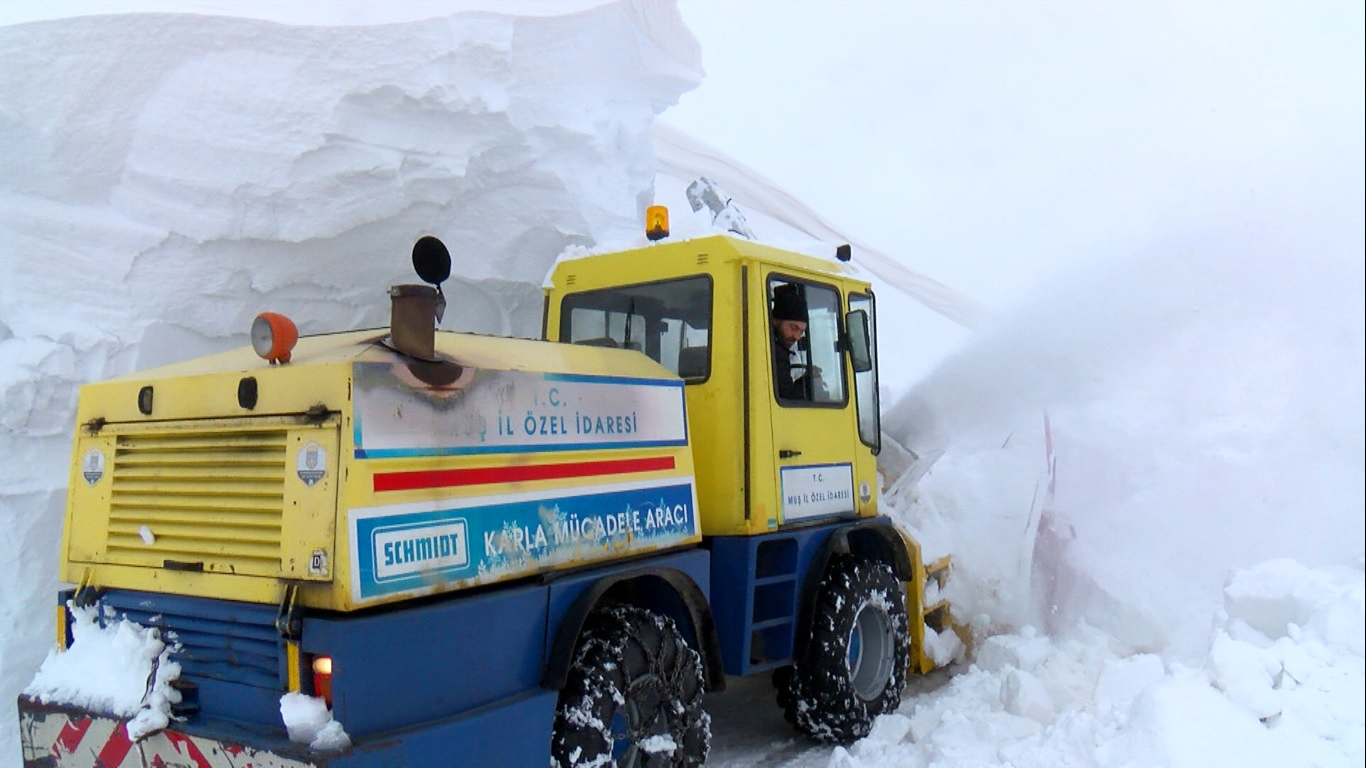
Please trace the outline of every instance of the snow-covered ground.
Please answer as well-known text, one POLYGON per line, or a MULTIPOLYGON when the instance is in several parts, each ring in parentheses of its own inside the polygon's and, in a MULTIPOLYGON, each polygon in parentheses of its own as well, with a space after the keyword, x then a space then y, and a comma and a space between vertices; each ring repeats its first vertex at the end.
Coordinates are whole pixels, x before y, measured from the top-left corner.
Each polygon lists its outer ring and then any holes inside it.
MULTIPOLYGON (((498 5, 434 4, 331 3, 325 18, 303 5, 69 1, 0 10, 0 457, 0 627, 0 703, 30 684, 52 641, 56 565, 75 391, 81 382, 243 343, 248 320, 263 308, 287 311, 311 331, 382 324, 385 286, 407 280, 407 249, 418 233, 439 233, 456 258, 444 328, 534 336, 544 271, 565 247, 635 241, 642 204, 656 197, 672 207, 677 237, 707 229, 687 214, 681 187, 695 175, 720 177, 763 238, 847 242, 879 287, 888 435, 937 462, 916 484, 890 477, 885 506, 934 552, 955 555, 950 597, 982 639, 971 662, 916 684, 901 710, 850 749, 811 746, 788 733, 761 678, 716 696, 715 764, 748 766, 1359 765, 1363 764, 1363 510, 1366 506, 1366 303, 1363 299, 1363 124, 1360 79, 1261 82, 1260 117, 1278 127, 1274 144, 1243 142, 1259 158, 1274 149, 1276 163, 1223 163, 1202 190, 1200 223, 1157 206, 1109 242, 1099 220, 1086 222, 1095 260, 988 312, 901 254, 895 260, 733 159, 658 121, 682 98, 701 98, 708 48, 683 22, 726 7, 655 0, 498 5), (179 9, 232 16, 129 14, 91 17, 88 13, 179 9), (1255 188, 1226 205, 1212 190, 1255 188)), ((1286 27, 1301 58, 1362 65, 1360 8, 1326 3, 1286 27), (1335 36, 1308 21, 1345 15, 1335 36)), ((0 705, 0 768, 19 764, 14 709, 0 705)), ((993 185, 988 168, 944 162, 956 185, 993 185)), ((911 231, 915 216, 882 197, 862 202, 911 231)), ((781 131, 762 112, 736 116, 733 131, 781 131)), ((1211 149, 1205 138, 1187 147, 1167 136, 1177 165, 1211 149)), ((1185 74, 1215 89, 1238 62, 1185 74)), ((963 253, 990 251, 985 233, 963 229, 963 253)), ((1056 152, 1094 150, 1081 126, 1056 152)), ((1034 194, 1045 199, 1071 177, 1043 177, 1034 194)), ((1050 66, 1067 69, 1067 38, 1059 33, 1050 66)), ((1115 185, 1141 182, 1147 170, 1124 164, 1115 185)), ((1030 242, 1023 254, 1076 246, 1077 241, 1030 242)), ((941 24, 954 13, 937 4, 917 22, 941 24)), ((960 152, 984 151, 978 134, 960 152)), ((1160 190, 1184 202, 1190 189, 1160 190)))

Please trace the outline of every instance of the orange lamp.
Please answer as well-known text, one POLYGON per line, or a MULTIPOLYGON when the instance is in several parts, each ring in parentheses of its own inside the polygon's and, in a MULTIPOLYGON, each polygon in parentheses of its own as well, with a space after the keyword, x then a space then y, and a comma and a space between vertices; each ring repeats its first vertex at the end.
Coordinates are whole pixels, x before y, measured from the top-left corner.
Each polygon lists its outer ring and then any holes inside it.
POLYGON ((669 236, 669 230, 668 211, 666 206, 660 205, 649 205, 646 211, 646 236, 651 241, 657 241, 669 236))
POLYGON ((291 353, 298 339, 298 329, 294 322, 284 315, 271 312, 261 312, 253 321, 250 335, 253 348, 258 355, 272 364, 290 362, 291 353))

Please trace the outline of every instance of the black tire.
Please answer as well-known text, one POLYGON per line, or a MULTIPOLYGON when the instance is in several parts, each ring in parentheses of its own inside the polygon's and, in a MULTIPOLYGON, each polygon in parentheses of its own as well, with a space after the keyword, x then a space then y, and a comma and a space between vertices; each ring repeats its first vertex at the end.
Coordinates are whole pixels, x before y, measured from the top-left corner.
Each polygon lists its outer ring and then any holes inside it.
POLYGON ((692 767, 704 764, 710 747, 710 718, 702 707, 704 688, 700 656, 686 644, 672 620, 638 607, 619 605, 595 611, 585 625, 566 684, 560 693, 552 738, 551 765, 560 768, 595 766, 692 767))
POLYGON ((894 711, 900 703, 909 665, 909 639, 904 587, 887 565, 837 554, 830 562, 813 607, 811 633, 803 656, 789 671, 779 670, 773 679, 779 688, 777 697, 788 721, 815 740, 826 743, 848 744, 868 734, 876 717, 894 711))

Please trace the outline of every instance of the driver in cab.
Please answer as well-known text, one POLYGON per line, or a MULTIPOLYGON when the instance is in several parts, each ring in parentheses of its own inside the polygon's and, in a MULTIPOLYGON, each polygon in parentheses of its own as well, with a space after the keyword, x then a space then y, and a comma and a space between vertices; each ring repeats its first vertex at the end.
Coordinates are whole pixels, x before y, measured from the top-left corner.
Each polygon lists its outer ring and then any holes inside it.
POLYGON ((817 373, 803 362, 799 343, 806 332, 808 324, 807 306, 799 286, 794 284, 780 284, 774 288, 771 312, 773 364, 778 397, 782 399, 810 400, 811 379, 817 373))

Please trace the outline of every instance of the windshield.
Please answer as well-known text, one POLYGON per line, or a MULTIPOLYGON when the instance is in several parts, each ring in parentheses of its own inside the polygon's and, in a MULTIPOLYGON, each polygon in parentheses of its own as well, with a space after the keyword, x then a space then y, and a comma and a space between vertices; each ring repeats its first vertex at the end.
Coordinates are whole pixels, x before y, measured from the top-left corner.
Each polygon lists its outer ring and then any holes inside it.
POLYGON ((710 329, 712 302, 712 280, 705 276, 687 278, 575 293, 566 296, 561 306, 560 342, 633 349, 643 352, 689 382, 704 381, 710 373, 710 329))

